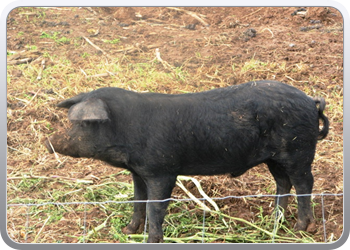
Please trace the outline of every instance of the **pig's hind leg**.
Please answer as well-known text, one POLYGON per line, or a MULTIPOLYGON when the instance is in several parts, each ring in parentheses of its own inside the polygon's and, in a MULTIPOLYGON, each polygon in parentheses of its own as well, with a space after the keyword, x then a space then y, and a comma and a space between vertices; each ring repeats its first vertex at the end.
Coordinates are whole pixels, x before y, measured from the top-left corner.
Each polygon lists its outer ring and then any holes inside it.
POLYGON ((296 192, 298 196, 297 198, 298 202, 298 218, 295 227, 296 232, 300 230, 304 231, 308 230, 308 226, 314 223, 313 214, 311 208, 311 196, 313 185, 314 180, 311 171, 311 165, 310 165, 302 171, 297 171, 290 175, 290 177, 292 184, 295 188, 296 192))
POLYGON ((276 194, 279 195, 283 195, 275 198, 275 209, 277 209, 280 207, 285 211, 288 204, 288 196, 282 196, 285 194, 291 193, 290 192, 292 185, 288 175, 286 173, 282 165, 279 164, 273 161, 268 161, 267 163, 268 167, 276 182, 277 190, 276 194))
MULTIPOLYGON (((285 154, 284 157, 267 163, 271 172, 276 180, 277 186, 277 194, 281 194, 288 193, 292 185, 295 189, 298 196, 297 198, 298 202, 298 218, 294 229, 298 231, 300 230, 305 231, 314 220, 311 208, 311 195, 313 187, 313 176, 311 172, 311 164, 313 160, 313 156, 310 151, 305 150, 290 154, 287 158, 285 154)), ((288 197, 279 197, 279 205, 285 209, 287 205, 288 197)))

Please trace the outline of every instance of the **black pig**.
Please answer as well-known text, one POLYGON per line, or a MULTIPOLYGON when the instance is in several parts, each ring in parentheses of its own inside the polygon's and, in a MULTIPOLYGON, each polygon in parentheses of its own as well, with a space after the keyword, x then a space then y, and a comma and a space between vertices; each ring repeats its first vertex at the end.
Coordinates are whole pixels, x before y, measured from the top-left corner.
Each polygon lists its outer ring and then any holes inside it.
MULTIPOLYGON (((229 173, 234 177, 261 163, 266 163, 277 184, 277 194, 285 194, 290 192, 292 185, 298 194, 311 194, 313 186, 313 178, 311 167, 314 157, 317 140, 323 139, 328 134, 329 124, 327 117, 323 113, 326 101, 322 98, 311 98, 296 88, 276 81, 258 81, 198 93, 171 95, 155 93, 137 93, 117 88, 103 88, 87 93, 83 93, 60 103, 56 106, 69 109, 68 116, 74 127, 66 133, 52 135, 45 144, 50 152, 56 151, 65 155, 100 159, 114 166, 129 169, 132 173, 136 200, 161 200, 169 198, 178 175, 212 175, 229 173), (318 129, 320 119, 323 124, 322 130, 318 129)), ((149 233, 148 242, 162 242, 163 238, 162 226, 168 202, 152 202, 148 204, 147 213, 149 220, 149 233)), ((298 196, 298 216, 296 230, 305 230, 313 220, 310 204, 310 196, 298 196)), ((146 212, 146 203, 135 203, 132 221, 123 231, 128 234, 139 232, 144 228, 146 212)), ((286 208, 288 197, 281 197, 276 205, 286 208)))

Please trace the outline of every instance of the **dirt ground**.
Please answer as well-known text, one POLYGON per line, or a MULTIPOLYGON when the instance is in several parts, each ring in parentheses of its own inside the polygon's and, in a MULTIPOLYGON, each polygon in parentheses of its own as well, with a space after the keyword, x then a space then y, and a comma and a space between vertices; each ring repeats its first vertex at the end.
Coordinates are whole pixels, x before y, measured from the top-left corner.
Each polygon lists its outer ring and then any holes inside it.
MULTIPOLYGON (((129 63, 148 62, 156 57, 155 49, 159 49, 161 58, 170 66, 158 65, 159 70, 171 72, 171 67, 179 67, 190 74, 198 75, 198 81, 188 81, 182 90, 194 91, 208 88, 208 82, 215 87, 221 87, 242 83, 252 80, 273 79, 288 83, 307 92, 311 95, 320 94, 333 100, 333 109, 328 106, 326 113, 331 123, 330 134, 326 140, 339 142, 340 146, 332 148, 324 144, 318 146, 317 160, 314 164, 315 185, 313 193, 327 193, 338 194, 343 192, 342 136, 343 132, 342 113, 332 113, 337 105, 342 105, 343 73, 343 20, 340 12, 332 8, 233 7, 188 7, 184 8, 148 7, 118 8, 74 8, 74 12, 66 8, 54 8, 46 11, 40 22, 32 23, 33 14, 16 9, 11 12, 7 21, 7 51, 25 51, 28 44, 35 44, 39 52, 66 58, 72 62, 72 67, 78 71, 87 67, 84 54, 96 55, 108 59, 127 56, 129 63), (42 38, 43 33, 50 34, 59 32, 69 39, 86 36, 100 50, 89 44, 86 39, 80 39, 80 47, 70 42, 64 42, 59 46, 51 40, 42 38), (243 70, 253 60, 268 63, 269 70, 243 70), (117 43, 103 41, 112 41, 117 38, 117 43), (21 36, 17 35, 22 30, 21 36)), ((213 196, 259 194, 266 189, 263 181, 256 178, 257 173, 265 174, 268 170, 264 166, 252 170, 237 179, 231 179, 226 176, 200 177, 208 195, 213 196)), ((341 236, 343 226, 343 197, 327 196, 325 200, 326 231, 337 239, 341 236)), ((271 212, 271 203, 252 200, 247 203, 228 200, 219 202, 220 207, 226 207, 248 220, 255 215, 251 211, 251 206, 259 204, 266 209, 266 213, 271 212)), ((95 168, 90 168, 88 173, 98 176, 115 170, 98 162, 95 168)), ((319 219, 315 228, 311 230, 316 240, 323 241, 323 224, 319 219)), ((156 92, 179 93, 178 88, 158 83, 156 92)), ((8 122, 8 132, 21 131, 27 124, 15 122, 8 122)), ((21 103, 8 100, 8 109, 16 110, 24 107, 21 103)), ((13 70, 9 73, 13 79, 12 84, 23 77, 22 72, 13 70)), ((8 153, 8 166, 14 166, 21 161, 8 153)), ((322 218, 322 206, 315 206, 315 217, 322 218)), ((37 171, 42 174, 55 174, 55 170, 46 169, 37 171)), ((62 168, 58 170, 62 176, 72 169, 62 168)), ((58 119, 51 119, 52 127, 58 126, 58 119)), ((182 192, 177 187, 172 194, 176 197, 182 192)), ((7 95, 15 94, 15 88, 11 87, 7 95)), ((322 203, 320 196, 315 196, 315 203, 322 203)), ((10 146, 16 148, 16 142, 9 140, 10 146)), ((8 167, 8 174, 12 172, 14 168, 8 167)), ((30 115, 35 118, 35 110, 30 115)))

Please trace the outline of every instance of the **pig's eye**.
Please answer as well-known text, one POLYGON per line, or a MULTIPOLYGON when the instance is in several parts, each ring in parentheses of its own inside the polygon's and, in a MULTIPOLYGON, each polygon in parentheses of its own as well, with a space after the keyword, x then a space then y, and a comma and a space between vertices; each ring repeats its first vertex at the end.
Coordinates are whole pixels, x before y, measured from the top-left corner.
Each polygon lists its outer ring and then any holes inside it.
POLYGON ((80 127, 85 128, 89 127, 92 128, 98 126, 98 122, 89 120, 85 120, 80 122, 80 127))
POLYGON ((83 121, 79 123, 80 127, 84 128, 88 126, 89 124, 89 122, 85 121, 83 121))

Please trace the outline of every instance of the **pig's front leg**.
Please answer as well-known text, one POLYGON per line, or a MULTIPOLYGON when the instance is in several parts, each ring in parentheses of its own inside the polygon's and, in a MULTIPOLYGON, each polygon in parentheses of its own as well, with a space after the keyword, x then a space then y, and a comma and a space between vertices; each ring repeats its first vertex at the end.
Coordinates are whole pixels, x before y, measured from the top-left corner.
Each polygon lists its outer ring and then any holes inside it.
MULTIPOLYGON (((165 202, 151 202, 147 203, 147 214, 149 221, 149 232, 148 243, 156 243, 163 242, 163 233, 162 226, 166 212, 167 207, 170 201, 165 202)), ((156 200, 162 200, 170 198, 172 190, 175 185, 176 180, 176 176, 160 176, 158 177, 144 178, 147 185, 147 191, 149 201, 156 200)))
POLYGON ((146 213, 147 188, 145 183, 142 179, 141 177, 136 174, 133 174, 134 192, 134 200, 137 201, 141 200, 145 200, 145 202, 135 202, 134 205, 134 211, 132 219, 130 223, 122 230, 124 234, 129 234, 142 233, 144 229, 146 213))

